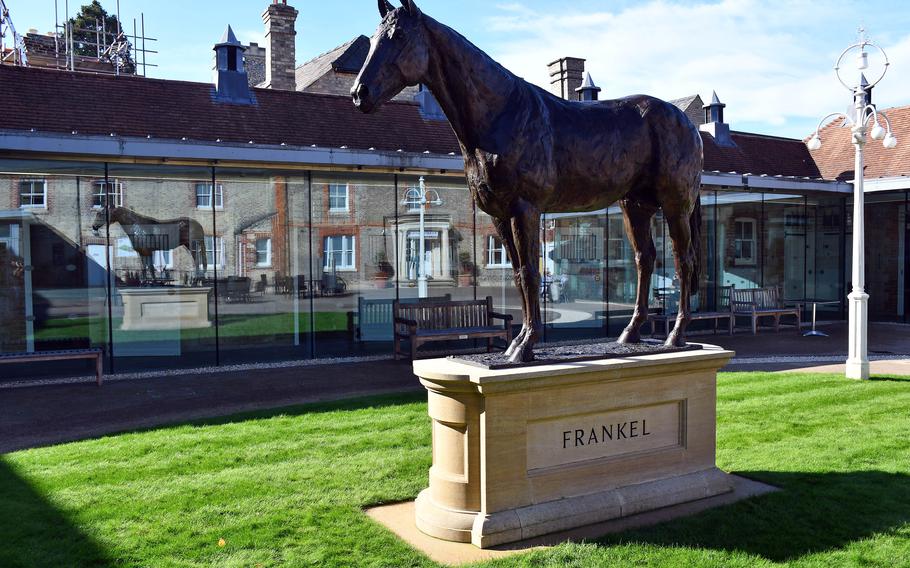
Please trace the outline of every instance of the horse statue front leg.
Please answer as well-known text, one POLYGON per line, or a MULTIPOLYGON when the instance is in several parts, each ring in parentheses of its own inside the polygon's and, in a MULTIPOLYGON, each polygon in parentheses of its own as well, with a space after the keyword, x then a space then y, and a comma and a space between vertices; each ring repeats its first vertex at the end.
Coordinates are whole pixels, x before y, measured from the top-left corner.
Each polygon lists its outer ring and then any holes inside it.
POLYGON ((527 202, 521 201, 518 210, 510 222, 512 248, 514 252, 511 257, 517 286, 521 293, 523 304, 523 327, 506 352, 511 363, 529 362, 534 360, 533 347, 540 338, 542 327, 540 307, 540 274, 537 264, 539 260, 540 248, 539 234, 540 214, 538 210, 527 202))

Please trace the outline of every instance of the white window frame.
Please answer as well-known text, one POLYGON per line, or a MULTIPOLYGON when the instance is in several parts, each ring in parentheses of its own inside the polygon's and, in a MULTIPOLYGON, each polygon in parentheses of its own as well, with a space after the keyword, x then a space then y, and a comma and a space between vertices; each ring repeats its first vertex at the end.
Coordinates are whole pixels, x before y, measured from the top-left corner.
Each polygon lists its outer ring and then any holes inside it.
POLYGON ((488 235, 487 266, 489 268, 513 268, 507 252, 505 245, 501 243, 495 235, 488 235))
POLYGON ((93 182, 92 195, 92 209, 101 209, 104 204, 101 198, 102 203, 96 203, 97 199, 105 196, 104 190, 105 186, 112 186, 114 189, 113 193, 108 190, 107 196, 114 195, 114 207, 123 207, 123 184, 115 179, 110 179, 106 181, 104 179, 93 182))
POLYGON ((263 238, 258 238, 254 241, 256 266, 260 268, 267 268, 272 266, 272 239, 268 236, 263 238), (265 262, 259 262, 259 254, 260 256, 259 243, 265 241, 266 245, 265 250, 265 262))
MULTIPOLYGON (((195 184, 195 200, 197 209, 208 210, 212 210, 213 188, 211 183, 200 182, 195 184), (208 204, 201 204, 201 198, 206 200, 208 204), (199 191, 203 188, 203 192, 199 191)), ((216 210, 223 210, 224 206, 224 185, 219 183, 214 185, 214 204, 216 210)))
MULTIPOLYGON (((419 213, 423 205, 416 201, 408 199, 407 204, 407 213, 419 213)), ((410 196, 419 194, 419 187, 415 185, 416 186, 410 186, 407 188, 406 195, 410 196)))
POLYGON ((740 217, 741 218, 734 218, 733 232, 734 254, 734 266, 757 266, 757 246, 758 242, 757 235, 757 219, 740 217), (750 227, 750 238, 739 238, 737 234, 737 228, 740 223, 750 227), (742 247, 741 243, 750 242, 751 257, 741 256, 742 247))
MULTIPOLYGON (((206 257, 209 261, 207 270, 212 270, 213 268, 224 269, 226 263, 225 244, 225 240, 223 236, 215 237, 208 235, 204 235, 204 241, 206 252, 206 257), (217 239, 218 246, 213 245, 217 239)), ((198 268, 203 270, 203 265, 199 263, 198 268)))
POLYGON ((331 258, 339 252, 341 253, 342 262, 334 266, 335 271, 356 271, 356 236, 352 235, 333 235, 324 237, 323 242, 323 270, 333 270, 331 258), (341 249, 330 249, 329 244, 335 242, 335 239, 341 239, 341 249), (350 263, 344 262, 347 253, 350 253, 350 263))
POLYGON ((47 180, 35 178, 33 179, 23 179, 19 181, 19 203, 21 209, 38 210, 42 209, 47 210, 47 180), (23 202, 22 186, 25 184, 30 184, 31 188, 28 194, 32 199, 37 195, 41 195, 42 204, 38 205, 23 202), (37 193, 35 190, 35 184, 41 184, 41 193, 37 193))
MULTIPOLYGON (((328 184, 328 197, 329 213, 345 213, 350 211, 350 188, 349 184, 328 184), (343 187, 344 193, 343 195, 344 203, 343 207, 333 206, 333 190, 337 190, 343 187)), ((335 196, 337 200, 340 196, 335 196)))
POLYGON ((157 270, 168 269, 174 269, 173 259, 174 255, 172 250, 158 250, 154 251, 153 260, 153 265, 157 270))

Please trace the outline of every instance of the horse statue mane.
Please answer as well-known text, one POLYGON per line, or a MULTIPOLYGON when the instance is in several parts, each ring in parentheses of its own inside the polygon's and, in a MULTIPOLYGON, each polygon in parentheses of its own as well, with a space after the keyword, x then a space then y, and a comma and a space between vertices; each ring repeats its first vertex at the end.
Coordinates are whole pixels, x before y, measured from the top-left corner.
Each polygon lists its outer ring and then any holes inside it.
POLYGON ((657 256, 650 230, 652 217, 661 209, 669 227, 680 285, 680 304, 675 327, 665 342, 669 346, 685 345, 685 330, 690 320, 690 296, 698 292, 701 248, 700 177, 703 167, 702 142, 697 129, 683 112, 670 103, 646 95, 589 103, 565 101, 511 73, 458 33, 423 13, 413 0, 403 0, 397 9, 387 0, 377 0, 381 21, 371 40, 371 50, 351 90, 353 105, 363 112, 373 112, 407 86, 425 84, 439 102, 460 143, 468 186, 476 205, 492 217, 493 224, 508 253, 522 301, 523 327, 505 353, 513 363, 531 361, 542 327, 540 311, 539 226, 541 213, 598 211, 618 201, 623 212, 627 235, 634 250, 638 274, 636 303, 632 319, 619 338, 620 343, 640 342, 640 327, 647 319, 650 281, 657 256))

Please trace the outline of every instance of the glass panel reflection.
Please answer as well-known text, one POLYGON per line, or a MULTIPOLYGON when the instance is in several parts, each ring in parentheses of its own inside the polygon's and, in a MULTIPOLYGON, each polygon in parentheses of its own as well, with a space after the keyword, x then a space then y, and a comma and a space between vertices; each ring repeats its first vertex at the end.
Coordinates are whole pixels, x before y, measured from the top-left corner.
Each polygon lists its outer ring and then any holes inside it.
MULTIPOLYGON (((0 160, 0 215, 0 322, 0 352, 34 352, 95 347, 107 348, 108 335, 104 246, 98 247, 90 228, 94 213, 91 207, 92 180, 103 177, 104 165, 20 160, 0 160)), ((74 369, 89 368, 89 363, 68 362, 27 365, 4 365, 1 380, 74 374, 74 369)))

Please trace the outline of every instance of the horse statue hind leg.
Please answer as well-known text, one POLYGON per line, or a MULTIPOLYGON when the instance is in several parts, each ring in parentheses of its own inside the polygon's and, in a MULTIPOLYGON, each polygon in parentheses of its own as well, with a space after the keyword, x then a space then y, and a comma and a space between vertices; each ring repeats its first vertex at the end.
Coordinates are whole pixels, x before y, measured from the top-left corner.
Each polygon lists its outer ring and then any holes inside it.
POLYGON ((682 211, 671 209, 665 209, 680 285, 680 296, 679 309, 675 326, 667 338, 665 344, 670 347, 677 347, 686 345, 685 339, 686 329, 691 320, 690 313, 690 298, 698 292, 701 260, 700 234, 701 230, 701 220, 700 201, 698 195, 698 185, 694 191, 694 206, 691 211, 682 211))
POLYGON ((637 289, 635 306, 632 319, 618 339, 619 343, 636 343, 641 341, 640 329, 647 319, 650 284, 654 269, 656 258, 656 251, 651 233, 651 221, 657 210, 657 206, 646 204, 636 200, 624 199, 619 202, 623 214, 625 231, 632 246, 637 269, 637 289))

